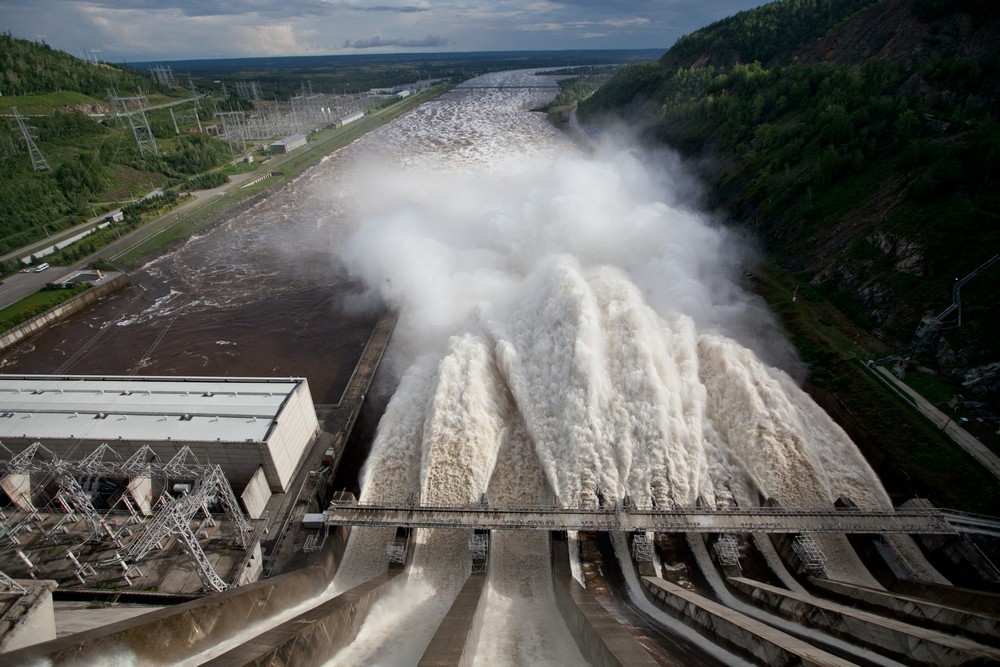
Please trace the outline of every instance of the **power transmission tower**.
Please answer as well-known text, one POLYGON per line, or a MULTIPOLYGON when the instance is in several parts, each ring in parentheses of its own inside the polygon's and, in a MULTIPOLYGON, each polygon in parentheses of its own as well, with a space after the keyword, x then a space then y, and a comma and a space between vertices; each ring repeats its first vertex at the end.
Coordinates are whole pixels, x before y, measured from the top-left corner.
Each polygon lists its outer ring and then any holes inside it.
POLYGON ((50 166, 34 142, 34 137, 29 130, 25 123, 23 118, 18 112, 16 107, 12 107, 12 111, 17 125, 27 146, 33 169, 36 172, 44 171, 48 172, 52 171, 50 166))
POLYGON ((125 126, 124 121, 125 110, 120 106, 119 99, 117 92, 114 88, 109 88, 107 91, 107 95, 112 108, 112 113, 119 128, 123 130, 125 126))
POLYGON ((146 117, 144 106, 147 102, 146 98, 140 90, 140 95, 131 97, 119 97, 115 91, 112 98, 112 104, 117 114, 119 106, 124 111, 124 115, 127 117, 137 143, 140 154, 144 155, 148 152, 158 155, 158 148, 146 117))

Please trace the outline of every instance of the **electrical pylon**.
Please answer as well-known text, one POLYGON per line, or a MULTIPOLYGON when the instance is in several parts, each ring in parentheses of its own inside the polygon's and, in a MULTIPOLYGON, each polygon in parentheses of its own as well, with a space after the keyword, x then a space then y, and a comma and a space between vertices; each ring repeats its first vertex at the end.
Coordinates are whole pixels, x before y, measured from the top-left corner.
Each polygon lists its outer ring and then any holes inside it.
POLYGON ((33 169, 36 172, 44 171, 48 172, 52 171, 50 166, 34 142, 34 137, 25 123, 23 118, 18 112, 16 107, 12 107, 14 118, 17 125, 27 146, 33 169))

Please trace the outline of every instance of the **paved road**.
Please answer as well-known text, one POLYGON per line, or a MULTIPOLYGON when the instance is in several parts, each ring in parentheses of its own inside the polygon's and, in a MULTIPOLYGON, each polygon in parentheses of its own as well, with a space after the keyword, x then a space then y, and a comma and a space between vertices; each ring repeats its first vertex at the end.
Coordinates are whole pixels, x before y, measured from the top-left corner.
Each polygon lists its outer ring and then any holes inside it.
POLYGON ((933 424, 944 431, 948 436, 974 458, 987 468, 994 476, 1000 479, 1000 458, 978 440, 914 390, 894 376, 889 370, 880 366, 876 368, 879 376, 913 399, 916 406, 933 424))
POLYGON ((0 308, 4 308, 40 290, 48 283, 68 272, 64 269, 56 267, 42 272, 36 272, 32 269, 29 273, 17 273, 7 277, 0 281, 0 308))

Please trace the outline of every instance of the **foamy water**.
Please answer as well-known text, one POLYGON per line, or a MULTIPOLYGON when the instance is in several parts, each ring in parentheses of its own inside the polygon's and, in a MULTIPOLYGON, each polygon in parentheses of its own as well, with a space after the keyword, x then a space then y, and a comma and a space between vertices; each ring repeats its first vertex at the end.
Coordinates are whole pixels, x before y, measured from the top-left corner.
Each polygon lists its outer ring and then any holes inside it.
MULTIPOLYGON (((550 93, 527 90, 472 91, 425 105, 381 133, 368 146, 372 159, 356 182, 360 223, 341 257, 352 273, 401 315, 386 364, 402 379, 381 422, 364 475, 362 499, 369 502, 470 503, 486 494, 491 503, 585 505, 630 497, 640 505, 691 507, 774 498, 787 507, 828 507, 843 494, 864 507, 891 506, 878 480, 848 437, 775 363, 796 367, 788 347, 760 303, 742 291, 737 282, 744 256, 738 240, 695 209, 691 183, 672 157, 609 144, 586 156, 561 139, 538 114, 526 113, 550 93)), ((546 537, 493 533, 477 664, 580 664, 583 660, 553 605, 546 537)), ((331 664, 415 664, 443 614, 469 573, 466 531, 419 531, 413 564, 392 592, 392 600, 413 599, 413 604, 389 604, 367 621, 354 645, 331 664)), ((392 533, 358 530, 334 584, 340 591, 386 569, 384 547, 392 533)), ((490 81, 530 83, 529 73, 492 74, 490 81)), ((849 578, 856 559, 846 557, 837 573, 849 578)))

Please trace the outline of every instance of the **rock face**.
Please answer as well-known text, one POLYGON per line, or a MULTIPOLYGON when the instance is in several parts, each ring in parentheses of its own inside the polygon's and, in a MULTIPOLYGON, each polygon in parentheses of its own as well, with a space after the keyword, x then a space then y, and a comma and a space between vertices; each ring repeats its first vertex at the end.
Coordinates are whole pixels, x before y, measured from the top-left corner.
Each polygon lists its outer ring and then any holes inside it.
POLYGON ((997 362, 974 368, 966 372, 962 379, 962 386, 969 391, 977 394, 995 397, 1000 396, 1000 362, 997 362))
POLYGON ((876 231, 868 237, 868 241, 884 254, 894 260, 893 268, 899 272, 923 276, 925 271, 924 264, 924 251, 921 245, 894 234, 881 231, 876 231))

